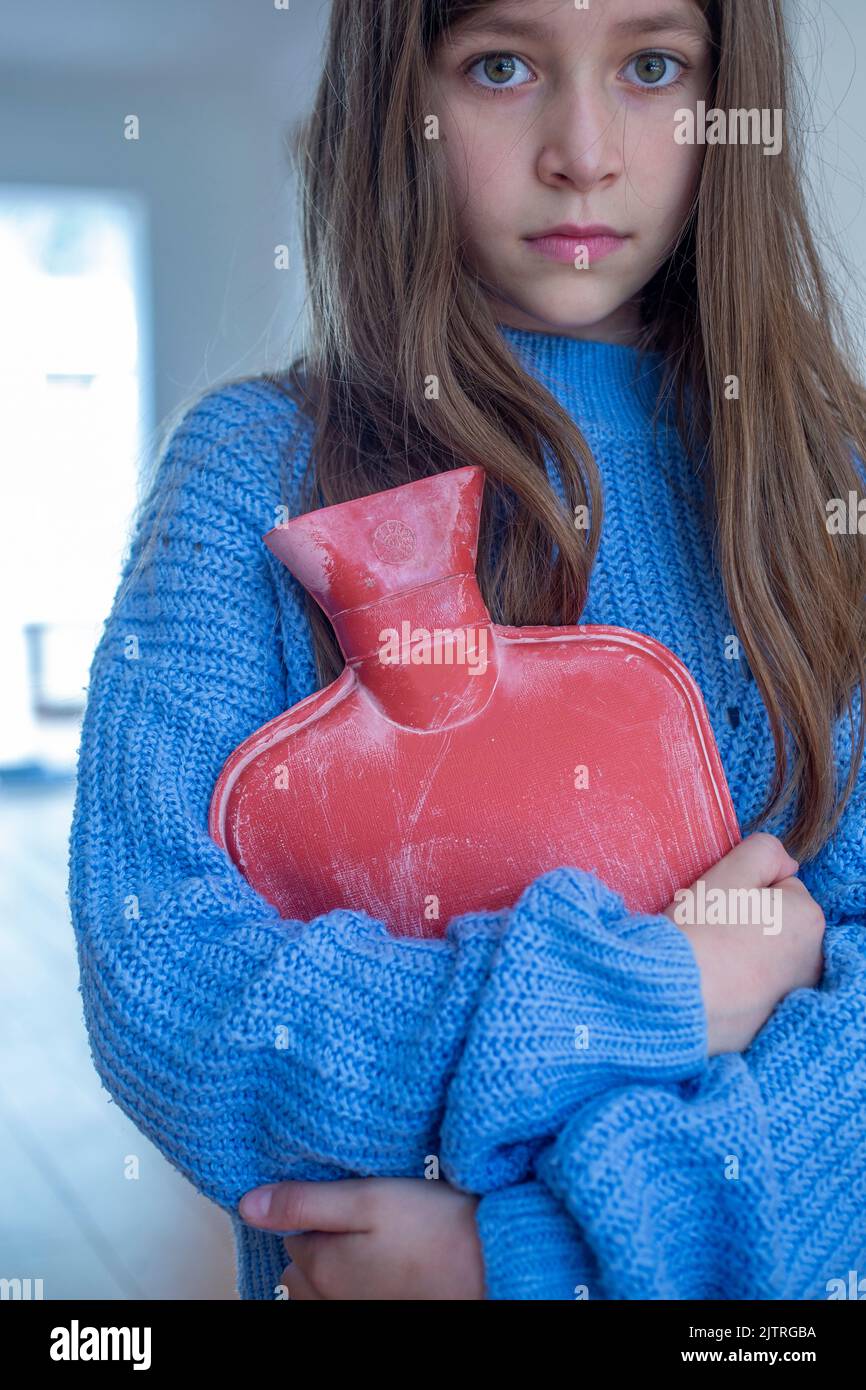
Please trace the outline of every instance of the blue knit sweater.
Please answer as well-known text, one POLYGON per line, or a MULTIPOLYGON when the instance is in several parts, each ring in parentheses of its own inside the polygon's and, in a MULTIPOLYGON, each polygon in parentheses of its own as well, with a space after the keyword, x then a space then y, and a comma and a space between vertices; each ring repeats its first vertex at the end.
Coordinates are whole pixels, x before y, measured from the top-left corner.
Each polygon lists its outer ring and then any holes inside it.
MULTIPOLYGON (((309 453, 309 422, 268 384, 247 382, 210 390, 175 429, 126 560, 120 587, 92 663, 70 847, 70 898, 86 1023, 96 1070, 115 1101, 195 1187, 232 1214, 242 1298, 271 1299, 286 1258, 281 1238, 247 1228, 235 1212, 244 1191, 281 1178, 329 1179, 349 1175, 423 1177, 427 1155, 438 1155, 445 1178, 482 1196, 478 1216, 490 1298, 827 1298, 828 1281, 866 1273, 866 775, 863 771, 838 833, 800 875, 826 913, 825 972, 820 988, 796 990, 780 1004, 746 1053, 709 1057, 698 967, 686 937, 663 915, 634 915, 593 875, 565 865, 529 883, 513 909, 454 918, 443 940, 397 940, 368 915, 338 909, 307 923, 288 921, 255 893, 206 832, 209 799, 225 758, 248 734, 318 688, 300 587, 260 539, 276 520, 280 452, 290 450, 296 480, 309 453), (146 574, 122 592, 155 507, 168 506, 146 574), (574 1048, 575 1024, 589 1025, 590 1047, 574 1048)), ((672 433, 649 428, 659 361, 627 348, 502 327, 505 343, 581 424, 600 467, 606 499, 605 529, 582 621, 632 627, 665 643, 687 664, 703 691, 741 827, 760 808, 774 761, 768 718, 744 661, 727 660, 725 639, 734 633, 701 519, 700 486, 672 433)), ((840 720, 835 741, 841 769, 847 770, 849 739, 840 720)), ((789 819, 765 827, 781 835, 789 819)))

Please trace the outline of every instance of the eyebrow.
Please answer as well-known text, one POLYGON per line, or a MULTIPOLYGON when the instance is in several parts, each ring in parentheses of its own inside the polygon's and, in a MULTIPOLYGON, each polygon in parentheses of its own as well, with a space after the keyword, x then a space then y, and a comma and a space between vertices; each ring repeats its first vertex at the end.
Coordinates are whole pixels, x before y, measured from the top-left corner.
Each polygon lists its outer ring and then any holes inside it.
MULTIPOLYGON (((453 37, 459 38, 487 34, 503 35, 552 43, 557 36, 555 30, 546 24, 505 15, 498 17, 487 9, 478 12, 458 22, 453 31, 453 37)), ((619 38, 633 35, 667 33, 684 36, 692 36, 708 42, 711 36, 709 26, 701 13, 690 15, 680 10, 627 18, 612 26, 612 32, 619 38)))
POLYGON ((668 32, 680 35, 690 34, 707 41, 711 36, 710 28, 703 13, 698 12, 668 11, 651 15, 634 17, 624 20, 613 26, 614 33, 624 36, 636 33, 650 33, 668 32))

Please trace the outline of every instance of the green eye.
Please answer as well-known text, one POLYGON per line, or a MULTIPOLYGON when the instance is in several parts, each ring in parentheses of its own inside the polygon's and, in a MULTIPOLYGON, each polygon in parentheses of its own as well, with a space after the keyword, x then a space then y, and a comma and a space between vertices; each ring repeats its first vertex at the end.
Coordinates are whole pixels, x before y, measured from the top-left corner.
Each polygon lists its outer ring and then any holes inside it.
POLYGON ((524 85, 529 85, 526 81, 512 82, 513 77, 520 75, 519 69, 523 69, 531 80, 532 76, 531 71, 524 62, 515 55, 508 53, 489 53, 477 59, 464 70, 474 84, 488 92, 494 92, 498 90, 515 90, 524 85), (477 77, 472 75, 475 70, 480 70, 481 75, 477 77))
POLYGON ((489 58, 483 60, 485 75, 498 84, 514 75, 516 68, 515 60, 506 55, 489 58))
POLYGON ((639 85, 647 87, 667 87, 676 85, 686 65, 669 55, 651 52, 640 55, 629 63, 625 71, 634 70, 639 85))
POLYGON ((649 82, 656 83, 664 76, 667 68, 666 60, 656 54, 637 59, 636 70, 640 78, 649 82))

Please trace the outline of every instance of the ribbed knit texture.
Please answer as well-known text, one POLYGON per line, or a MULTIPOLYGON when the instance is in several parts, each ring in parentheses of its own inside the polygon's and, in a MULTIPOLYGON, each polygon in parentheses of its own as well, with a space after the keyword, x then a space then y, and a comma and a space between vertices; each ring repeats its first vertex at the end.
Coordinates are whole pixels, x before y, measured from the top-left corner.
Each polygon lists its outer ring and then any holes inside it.
MULTIPOLYGON (((233 1216, 241 1297, 269 1300, 287 1260, 281 1238, 248 1229, 235 1213, 244 1191, 281 1178, 423 1177, 427 1155, 439 1155, 444 1177, 483 1196, 477 1211, 490 1298, 822 1298, 828 1281, 866 1263, 866 774, 836 836, 800 874, 827 914, 826 973, 820 989, 796 991, 781 1003, 748 1052, 709 1059, 699 973, 687 938, 663 915, 636 915, 592 875, 565 864, 529 884, 513 909, 454 918, 443 941, 398 940, 367 914, 336 910, 307 923, 288 921, 256 894, 206 832, 209 799, 225 758, 247 735, 317 688, 302 589, 260 540, 278 518, 280 456, 285 453, 297 484, 310 449, 309 425, 274 388, 259 382, 213 389, 176 428, 124 565, 123 587, 156 506, 170 501, 156 550, 139 580, 116 598, 92 663, 70 846, 70 898, 86 1023, 96 1070, 116 1103, 194 1185, 233 1216), (588 1046, 575 1046, 577 1026, 588 1025, 588 1046)), ((700 486, 671 431, 650 429, 657 357, 641 362, 633 349, 502 328, 505 342, 581 423, 601 469, 606 526, 582 621, 631 627, 666 643, 689 667, 702 689, 741 826, 761 806, 774 760, 766 710, 743 662, 726 660, 725 641, 733 632, 701 519, 700 486)), ((844 768, 849 742, 840 723, 836 751, 844 768)))

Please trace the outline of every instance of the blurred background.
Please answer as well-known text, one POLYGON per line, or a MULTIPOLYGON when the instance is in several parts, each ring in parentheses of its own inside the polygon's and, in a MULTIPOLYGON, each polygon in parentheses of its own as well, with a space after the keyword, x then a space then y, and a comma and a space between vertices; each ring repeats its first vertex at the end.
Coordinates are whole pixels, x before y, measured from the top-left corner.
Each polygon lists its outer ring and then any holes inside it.
MULTIPOLYGON (((0 1278, 41 1279, 44 1298, 234 1299, 233 1253, 228 1221, 149 1145, 103 1091, 91 1063, 82 1017, 66 891, 76 756, 90 660, 117 586, 131 512, 148 465, 189 398, 225 379, 281 365, 301 342, 303 285, 290 142, 316 85, 329 0, 0 0, 0 671, 0 1278), (123 1168, 129 1152, 142 1157, 133 1199, 123 1168), (288 269, 274 268, 278 245, 289 247, 288 269)), ((816 229, 863 345, 866 6, 859 0, 792 0, 787 7, 806 104, 803 110, 816 229)))
POLYGON ((204 387, 284 361, 299 330, 302 289, 293 178, 288 151, 293 128, 312 100, 328 6, 312 0, 177 0, 0 0, 0 785, 0 1277, 42 1278, 45 1298, 234 1298, 234 1260, 228 1221, 144 1140, 102 1089, 89 1057, 66 896, 67 844, 74 794, 74 772, 90 659, 116 590, 129 517, 147 464, 178 410, 204 387), (124 1155, 141 1155, 140 1179, 132 1185, 124 1176, 124 1155), (274 269, 275 246, 289 246, 289 270, 274 269), (138 139, 125 139, 129 116, 139 117, 138 139))

